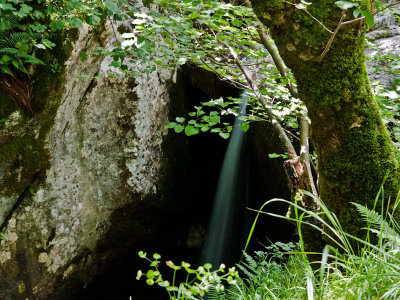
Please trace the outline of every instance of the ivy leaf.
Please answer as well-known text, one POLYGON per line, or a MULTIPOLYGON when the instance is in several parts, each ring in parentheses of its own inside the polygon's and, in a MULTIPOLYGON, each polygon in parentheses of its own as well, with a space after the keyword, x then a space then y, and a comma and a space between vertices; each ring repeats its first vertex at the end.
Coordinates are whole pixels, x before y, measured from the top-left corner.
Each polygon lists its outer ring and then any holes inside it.
POLYGON ((232 22, 233 25, 237 27, 241 27, 243 23, 243 21, 241 20, 233 19, 232 22))
POLYGON ((354 2, 344 1, 336 1, 335 4, 340 8, 346 10, 353 7, 359 7, 359 4, 354 2))
POLYGON ((116 3, 115 3, 111 0, 106 0, 105 2, 106 10, 108 15, 114 15, 112 14, 119 15, 121 14, 121 12, 119 8, 116 3))

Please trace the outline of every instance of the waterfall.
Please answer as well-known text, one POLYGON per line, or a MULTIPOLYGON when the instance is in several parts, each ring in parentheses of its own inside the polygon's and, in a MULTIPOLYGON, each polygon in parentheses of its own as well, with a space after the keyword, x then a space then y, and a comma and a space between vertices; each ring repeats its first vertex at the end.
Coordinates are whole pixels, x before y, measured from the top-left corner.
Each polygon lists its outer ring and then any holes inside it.
POLYGON ((221 263, 229 264, 233 263, 236 256, 235 250, 240 253, 240 248, 235 249, 235 245, 243 246, 242 241, 244 235, 239 232, 244 232, 245 222, 245 208, 247 204, 247 183, 246 174, 247 170, 244 166, 244 158, 246 135, 244 131, 240 128, 241 121, 238 117, 244 115, 246 108, 247 101, 246 94, 242 93, 241 97, 243 101, 239 109, 239 115, 235 118, 234 126, 226 152, 219 178, 208 230, 208 235, 202 250, 201 263, 211 263, 214 268, 218 268, 221 263))

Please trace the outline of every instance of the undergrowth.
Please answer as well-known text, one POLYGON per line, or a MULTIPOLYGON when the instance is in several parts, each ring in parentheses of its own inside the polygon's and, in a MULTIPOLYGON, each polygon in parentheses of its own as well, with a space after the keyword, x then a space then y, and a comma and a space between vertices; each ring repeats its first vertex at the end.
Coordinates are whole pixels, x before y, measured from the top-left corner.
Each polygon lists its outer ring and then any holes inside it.
MULTIPOLYGON (((301 226, 299 226, 299 243, 276 243, 250 255, 245 252, 242 260, 237 266, 239 273, 232 269, 225 274, 223 266, 218 271, 211 271, 211 265, 206 265, 206 274, 203 266, 195 270, 184 268, 186 263, 182 263, 182 267, 192 279, 179 284, 163 280, 158 285, 163 286, 167 289, 170 299, 197 299, 220 300, 239 299, 244 300, 285 299, 400 299, 400 242, 399 225, 393 217, 394 212, 398 207, 400 196, 392 203, 387 203, 387 209, 377 213, 375 209, 380 198, 380 192, 376 198, 374 207, 369 208, 358 204, 354 204, 365 221, 365 230, 367 234, 365 240, 350 235, 342 231, 339 221, 333 213, 328 210, 320 200, 314 197, 321 207, 321 213, 308 212, 296 204, 290 203, 296 211, 297 223, 305 226, 304 216, 308 215, 322 223, 325 230, 321 231, 328 243, 320 254, 305 253, 302 239, 301 226), (314 257, 320 257, 317 262, 314 257), (190 290, 197 291, 191 294, 190 290)), ((264 207, 273 202, 280 201, 289 202, 281 199, 273 199, 265 203, 264 207)), ((138 272, 149 279, 150 270, 145 274, 138 272)), ((149 260, 153 268, 159 264, 149 260)), ((270 214, 259 209, 258 214, 270 214)))

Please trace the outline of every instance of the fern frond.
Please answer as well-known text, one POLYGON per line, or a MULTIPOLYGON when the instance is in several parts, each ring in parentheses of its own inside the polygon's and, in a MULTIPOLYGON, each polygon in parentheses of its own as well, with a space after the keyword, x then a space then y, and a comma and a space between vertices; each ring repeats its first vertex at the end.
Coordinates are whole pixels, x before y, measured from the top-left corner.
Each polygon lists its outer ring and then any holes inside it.
POLYGON ((399 244, 400 242, 400 236, 389 224, 383 217, 382 215, 375 211, 371 210, 364 206, 357 203, 352 203, 354 204, 364 220, 370 224, 371 224, 371 232, 374 232, 377 236, 389 241, 399 244))
POLYGON ((14 57, 18 56, 18 50, 15 48, 0 48, 0 54, 2 54, 14 57))
POLYGON ((238 287, 234 285, 232 285, 226 290, 225 295, 225 299, 228 300, 235 300, 240 299, 240 294, 238 292, 238 287))
POLYGON ((27 41, 33 39, 31 35, 29 33, 25 32, 14 32, 16 33, 7 34, 3 34, 3 38, 1 39, 0 40, 0 48, 12 48, 16 46, 19 42, 27 41))
POLYGON ((254 271, 253 273, 248 270, 244 265, 246 264, 242 263, 236 266, 239 268, 248 278, 249 276, 249 278, 254 276, 254 271))
POLYGON ((211 286, 208 293, 207 294, 207 299, 210 300, 226 300, 224 291, 217 290, 215 287, 211 286))
POLYGON ((245 252, 244 251, 244 256, 248 264, 249 265, 253 268, 257 268, 258 264, 253 258, 253 257, 248 254, 245 252))

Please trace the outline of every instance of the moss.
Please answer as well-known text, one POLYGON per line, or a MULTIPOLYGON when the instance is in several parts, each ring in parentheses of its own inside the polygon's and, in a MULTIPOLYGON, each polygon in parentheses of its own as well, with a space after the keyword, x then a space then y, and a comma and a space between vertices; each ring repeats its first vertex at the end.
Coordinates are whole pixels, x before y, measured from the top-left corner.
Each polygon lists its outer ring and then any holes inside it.
POLYGON ((128 27, 124 25, 120 25, 117 29, 118 33, 122 34, 126 33, 130 33, 132 30, 128 27))
MULTIPOLYGON (((0 120, 4 120, 13 112, 17 109, 16 103, 9 98, 5 93, 0 90, 0 120)), ((0 124, 1 125, 3 122, 0 123, 0 124)))
MULTIPOLYGON (((385 186, 385 199, 394 198, 400 187, 399 163, 396 150, 382 121, 378 108, 371 91, 364 61, 364 36, 365 26, 361 21, 342 27, 335 37, 325 57, 320 61, 320 56, 326 46, 331 34, 302 11, 289 8, 282 10, 274 10, 262 8, 262 0, 254 0, 261 10, 261 17, 268 15, 273 18, 261 18, 268 25, 281 55, 287 66, 291 68, 296 79, 300 97, 307 106, 312 125, 312 142, 317 151, 319 171, 321 198, 338 217, 347 232, 361 236, 361 229, 364 225, 351 202, 365 204, 371 208, 386 174, 389 173, 385 186), (295 47, 288 47, 289 43, 295 47)), ((335 29, 343 12, 335 4, 335 0, 315 0, 309 7, 309 11, 327 27, 331 30, 335 29)), ((364 0, 359 3, 364 8, 368 8, 369 2, 364 0)))
MULTIPOLYGON (((9 195, 18 195, 23 192, 36 173, 46 168, 48 158, 45 148, 46 139, 49 131, 53 124, 55 115, 59 106, 64 89, 63 84, 65 75, 63 71, 55 75, 51 70, 52 63, 56 59, 62 66, 70 55, 72 50, 73 41, 77 38, 76 30, 63 33, 57 38, 58 42, 56 47, 53 51, 42 54, 47 64, 47 65, 37 67, 33 76, 35 79, 35 83, 33 87, 33 93, 32 106, 34 114, 30 116, 21 111, 22 116, 18 120, 19 124, 14 124, 0 132, 0 160, 7 168, 6 174, 0 182, 3 188, 1 193, 9 195)), ((0 103, 0 111, 4 117, 8 117, 15 109, 15 104, 11 105, 11 101, 6 99, 0 103)))

